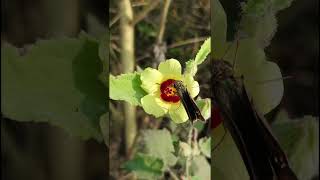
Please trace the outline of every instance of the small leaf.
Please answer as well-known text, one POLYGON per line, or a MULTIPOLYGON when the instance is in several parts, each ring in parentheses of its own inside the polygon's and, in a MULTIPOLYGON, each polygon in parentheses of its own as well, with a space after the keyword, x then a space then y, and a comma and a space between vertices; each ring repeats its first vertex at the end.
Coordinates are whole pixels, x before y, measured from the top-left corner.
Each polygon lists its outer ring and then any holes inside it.
POLYGON ((141 84, 140 75, 137 73, 127 73, 129 74, 124 74, 117 76, 110 75, 110 80, 109 78, 110 84, 110 98, 114 100, 123 100, 128 102, 133 105, 141 105, 140 99, 147 94, 146 93, 141 87, 140 88, 141 84))
POLYGON ((195 61, 194 60, 190 60, 186 62, 186 67, 184 73, 187 74, 191 74, 191 76, 195 76, 195 75, 197 72, 197 65, 195 61))
POLYGON ((161 177, 164 165, 162 160, 158 158, 153 157, 148 155, 139 153, 135 155, 134 159, 131 160, 126 162, 124 165, 124 169, 128 170, 126 171, 131 171, 135 173, 138 177, 140 179, 157 179, 160 175, 161 177))
POLYGON ((188 144, 184 142, 180 141, 179 143, 180 151, 181 152, 183 156, 187 157, 191 155, 192 151, 192 150, 189 144, 188 144))
POLYGON ((299 179, 311 179, 316 175, 318 175, 319 167, 319 125, 318 121, 316 117, 308 116, 304 116, 303 118, 291 121, 277 121, 272 127, 280 142, 287 154, 292 167, 299 179))
POLYGON ((208 98, 204 98, 206 99, 200 99, 196 100, 196 103, 200 110, 202 115, 204 118, 205 119, 209 119, 211 116, 211 100, 208 98))
POLYGON ((201 64, 206 58, 207 56, 211 51, 211 38, 207 38, 209 39, 205 40, 197 54, 195 58, 195 60, 194 60, 197 65, 201 64))
POLYGON ((211 180, 211 168, 209 163, 204 156, 194 156, 193 159, 191 167, 192 172, 193 176, 194 176, 202 180, 211 180))
POLYGON ((176 164, 177 158, 173 155, 174 149, 174 148, 171 136, 168 130, 164 129, 162 130, 147 130, 143 131, 143 135, 146 146, 147 152, 151 155, 158 158, 162 159, 164 163, 165 167, 172 166, 176 164))
POLYGON ((201 151, 206 157, 210 158, 211 156, 211 137, 203 137, 205 138, 201 138, 199 141, 199 146, 201 151))

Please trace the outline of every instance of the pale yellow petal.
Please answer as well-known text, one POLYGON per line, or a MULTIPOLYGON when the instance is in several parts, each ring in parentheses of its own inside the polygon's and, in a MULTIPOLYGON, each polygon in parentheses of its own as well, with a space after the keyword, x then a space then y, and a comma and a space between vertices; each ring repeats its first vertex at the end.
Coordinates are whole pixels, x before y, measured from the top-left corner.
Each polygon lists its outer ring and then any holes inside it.
POLYGON ((142 84, 141 86, 145 91, 149 93, 153 93, 159 90, 161 82, 162 82, 163 76, 158 70, 150 68, 146 68, 141 74, 140 78, 142 82, 142 84))
POLYGON ((174 59, 170 59, 165 61, 159 64, 158 69, 163 75, 180 76, 181 76, 181 65, 178 60, 174 59))
POLYGON ((148 95, 147 95, 142 98, 141 99, 141 103, 144 110, 146 112, 149 114, 154 115, 156 117, 160 117, 164 115, 168 112, 168 108, 162 101, 162 100, 150 94, 148 95))
POLYGON ((181 103, 176 103, 178 104, 172 104, 169 109, 169 114, 171 119, 176 123, 182 123, 187 121, 188 120, 188 116, 186 111, 185 110, 185 109, 181 103))

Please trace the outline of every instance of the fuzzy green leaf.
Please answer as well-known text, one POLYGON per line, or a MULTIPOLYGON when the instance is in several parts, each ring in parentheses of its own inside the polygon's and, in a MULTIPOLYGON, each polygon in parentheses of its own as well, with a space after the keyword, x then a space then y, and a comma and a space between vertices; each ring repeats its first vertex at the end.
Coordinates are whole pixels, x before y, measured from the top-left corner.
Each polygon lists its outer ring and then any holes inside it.
POLYGON ((204 180, 211 180, 211 168, 209 163, 205 157, 203 156, 194 156, 192 161, 191 168, 192 174, 199 179, 204 180))
POLYGON ((206 157, 210 158, 211 156, 211 137, 203 137, 205 138, 201 138, 199 141, 199 146, 201 151, 206 157))
POLYGON ((195 75, 197 72, 197 65, 195 61, 194 60, 190 60, 186 62, 186 67, 184 73, 187 74, 191 74, 191 76, 195 76, 195 75))
POLYGON ((173 142, 170 134, 168 130, 164 129, 162 130, 147 130, 143 131, 143 135, 146 146, 146 151, 147 149, 148 154, 161 159, 163 160, 165 167, 172 166, 176 164, 177 158, 173 155, 174 149, 173 142))
POLYGON ((94 138, 100 141, 102 138, 99 126, 99 117, 106 112, 107 88, 97 79, 102 70, 102 65, 98 55, 98 43, 87 36, 83 35, 77 39, 67 38, 63 38, 55 40, 49 40, 39 41, 30 48, 23 56, 19 55, 18 51, 15 47, 8 45, 3 46, 1 50, 1 95, 2 99, 1 104, 1 109, 4 116, 14 120, 25 122, 29 121, 40 122, 47 122, 53 125, 61 127, 73 135, 79 136, 85 139, 94 138))
POLYGON ((206 58, 209 53, 211 52, 211 38, 209 38, 205 40, 203 44, 202 44, 200 49, 196 55, 195 60, 194 60, 197 65, 201 64, 206 58))
POLYGON ((134 158, 132 160, 128 161, 124 164, 124 169, 128 170, 126 171, 131 171, 135 173, 139 179, 157 179, 160 175, 161 177, 164 165, 162 160, 154 157, 139 153, 140 154, 136 154, 134 158))
POLYGON ((110 75, 110 80, 109 78, 110 84, 109 83, 110 89, 109 88, 110 93, 110 98, 114 100, 123 100, 133 105, 141 105, 140 99, 147 94, 146 93, 141 87, 140 88, 141 84, 140 75, 137 73, 127 73, 129 74, 124 74, 117 76, 110 75))
POLYGON ((312 179, 313 176, 318 175, 319 165, 319 124, 315 117, 310 116, 306 116, 302 118, 292 121, 293 120, 281 121, 277 120, 276 123, 272 127, 280 142, 287 154, 290 162, 294 171, 297 175, 299 179, 312 179))
POLYGON ((211 116, 211 100, 208 98, 204 98, 206 99, 200 99, 196 100, 196 103, 200 110, 202 115, 204 118, 205 119, 209 119, 211 116))

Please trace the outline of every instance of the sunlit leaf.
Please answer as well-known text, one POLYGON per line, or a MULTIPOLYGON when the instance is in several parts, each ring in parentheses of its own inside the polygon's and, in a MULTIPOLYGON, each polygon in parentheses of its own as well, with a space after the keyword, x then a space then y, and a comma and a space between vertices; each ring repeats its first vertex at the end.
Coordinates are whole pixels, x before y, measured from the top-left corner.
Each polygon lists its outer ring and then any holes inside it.
POLYGON ((110 80, 109 78, 110 83, 109 85, 110 89, 109 90, 110 98, 114 100, 123 100, 128 102, 134 105, 141 105, 140 99, 147 94, 146 93, 141 87, 140 88, 141 84, 140 75, 137 73, 131 73, 127 74, 124 74, 117 76, 110 75, 110 80))

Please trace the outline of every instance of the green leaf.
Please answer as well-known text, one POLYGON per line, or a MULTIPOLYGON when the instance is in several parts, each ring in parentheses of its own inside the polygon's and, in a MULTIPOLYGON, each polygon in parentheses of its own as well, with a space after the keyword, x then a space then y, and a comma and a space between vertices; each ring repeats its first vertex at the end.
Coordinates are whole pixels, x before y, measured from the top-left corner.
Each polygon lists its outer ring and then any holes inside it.
POLYGON ((277 24, 276 16, 277 12, 290 6, 293 0, 270 0, 272 1, 266 0, 250 0, 242 6, 243 10, 243 14, 240 25, 240 32, 250 37, 255 38, 258 43, 261 47, 265 47, 269 45, 272 38, 276 32, 277 24))
POLYGON ((164 129, 160 130, 147 130, 143 131, 143 135, 146 146, 147 153, 155 157, 162 159, 164 163, 165 167, 167 167, 175 165, 177 158, 173 155, 174 149, 174 148, 171 136, 168 130, 164 129))
POLYGON ((192 162, 191 167, 192 175, 202 180, 211 180, 211 168, 209 163, 204 156, 194 156, 192 162))
POLYGON ((205 40, 203 44, 202 44, 200 49, 196 55, 195 60, 194 60, 197 65, 201 64, 206 58, 209 53, 211 52, 211 38, 209 38, 205 40))
POLYGON ((195 61, 191 59, 192 60, 190 60, 186 62, 186 67, 184 73, 187 74, 191 74, 191 76, 195 76, 195 75, 197 71, 197 65, 195 61))
POLYGON ((145 37, 156 37, 157 34, 155 29, 153 25, 145 22, 140 22, 142 23, 137 24, 137 28, 138 32, 142 34, 145 37))
POLYGON ((163 161, 161 159, 146 155, 147 154, 142 154, 140 153, 135 155, 134 159, 128 161, 124 164, 124 168, 128 171, 132 171, 133 172, 137 175, 139 179, 157 179, 158 177, 162 175, 162 173, 164 165, 163 161))
POLYGON ((303 118, 289 121, 275 121, 279 123, 274 123, 272 127, 280 142, 287 154, 292 167, 299 179, 311 179, 316 175, 318 175, 319 165, 319 125, 318 121, 316 117, 308 116, 304 116, 303 118))
POLYGON ((255 40, 251 38, 239 40, 238 47, 237 49, 236 43, 227 43, 223 44, 220 50, 212 55, 219 60, 222 57, 231 64, 234 64, 235 77, 239 77, 244 76, 245 89, 249 92, 250 97, 252 97, 254 104, 261 113, 265 114, 269 112, 279 104, 282 98, 284 89, 283 86, 282 76, 279 67, 274 63, 270 61, 266 61, 265 54, 263 48, 259 48, 255 40))
POLYGON ((137 73, 127 73, 129 74, 124 74, 117 76, 110 75, 110 80, 109 78, 110 84, 110 90, 109 88, 110 94, 110 98, 114 100, 123 100, 128 102, 133 105, 141 105, 140 99, 147 94, 146 93, 141 87, 140 88, 141 84, 140 75, 137 73))
POLYGON ((201 138, 199 141, 199 146, 201 151, 206 157, 210 158, 211 156, 211 137, 203 137, 205 138, 201 138))
POLYGON ((264 61, 260 66, 252 70, 252 76, 245 76, 245 87, 250 93, 252 97, 254 104, 258 111, 264 114, 268 113, 273 109, 280 104, 283 95, 284 89, 283 83, 282 76, 280 69, 277 64, 270 61, 264 61))
POLYGON ((102 66, 98 54, 98 43, 87 36, 82 35, 77 39, 67 38, 63 38, 55 40, 49 40, 39 41, 35 44, 22 56, 20 56, 17 49, 10 45, 4 45, 1 50, 1 94, 2 98, 1 105, 3 115, 13 120, 25 122, 29 121, 40 122, 47 122, 53 125, 61 127, 73 135, 79 136, 85 139, 94 138, 98 140, 102 140, 99 124, 99 117, 107 111, 106 101, 107 99, 107 88, 97 79, 102 70, 102 66))
POLYGON ((211 45, 213 50, 212 54, 215 54, 216 49, 220 47, 222 45, 221 44, 225 43, 226 39, 227 27, 227 21, 226 14, 219 0, 214 0, 210 2, 211 6, 211 29, 212 35, 211 33, 212 42, 213 44, 211 45))
POLYGON ((211 116, 211 100, 208 98, 204 98, 206 99, 198 99, 197 98, 196 103, 200 110, 202 115, 203 115, 204 119, 209 119, 211 116))

